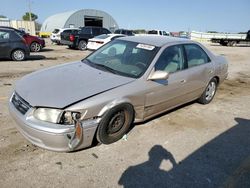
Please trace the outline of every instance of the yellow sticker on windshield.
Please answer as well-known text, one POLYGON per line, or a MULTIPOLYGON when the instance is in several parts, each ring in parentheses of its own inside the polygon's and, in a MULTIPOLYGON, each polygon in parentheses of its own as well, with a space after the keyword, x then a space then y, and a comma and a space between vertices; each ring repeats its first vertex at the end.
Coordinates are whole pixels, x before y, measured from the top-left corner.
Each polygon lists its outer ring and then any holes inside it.
POLYGON ((135 47, 147 50, 152 50, 156 47, 154 46, 153 46, 145 44, 139 44, 135 47))

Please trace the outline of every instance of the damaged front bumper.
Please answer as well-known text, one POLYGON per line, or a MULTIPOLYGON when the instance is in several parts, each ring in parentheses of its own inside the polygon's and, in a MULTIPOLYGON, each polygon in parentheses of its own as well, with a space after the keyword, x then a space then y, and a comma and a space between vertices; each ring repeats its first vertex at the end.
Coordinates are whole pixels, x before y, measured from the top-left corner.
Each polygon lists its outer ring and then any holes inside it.
POLYGON ((32 143, 42 148, 54 151, 61 151, 65 152, 77 150, 91 146, 95 133, 97 127, 100 121, 100 118, 88 120, 81 121, 77 121, 75 125, 66 125, 56 124, 45 122, 40 121, 34 118, 32 114, 33 114, 33 110, 31 107, 24 115, 19 112, 12 103, 13 102, 9 101, 9 109, 10 113, 16 122, 18 129, 24 137, 32 143))

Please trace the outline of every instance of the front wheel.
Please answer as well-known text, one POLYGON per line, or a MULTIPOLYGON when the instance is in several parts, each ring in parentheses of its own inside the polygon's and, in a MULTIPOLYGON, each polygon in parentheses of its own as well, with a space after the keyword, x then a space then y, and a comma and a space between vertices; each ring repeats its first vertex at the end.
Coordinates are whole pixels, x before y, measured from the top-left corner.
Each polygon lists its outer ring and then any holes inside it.
POLYGON ((129 129, 129 128, 133 121, 134 117, 134 112, 133 107, 129 104, 121 104, 109 110, 103 117, 98 127, 97 132, 97 140, 102 143, 105 144, 110 144, 117 141, 122 138, 124 134, 126 134, 129 129))
POLYGON ((81 40, 78 45, 78 49, 81 50, 86 50, 87 46, 87 45, 86 41, 82 40, 81 40))
POLYGON ((206 88, 202 95, 201 96, 198 100, 198 102, 200 102, 202 104, 207 104, 211 102, 216 92, 217 88, 217 81, 214 77, 209 83, 206 88))
POLYGON ((15 50, 14 50, 11 55, 12 60, 15 61, 23 61, 25 58, 25 54, 23 50, 19 49, 15 50))

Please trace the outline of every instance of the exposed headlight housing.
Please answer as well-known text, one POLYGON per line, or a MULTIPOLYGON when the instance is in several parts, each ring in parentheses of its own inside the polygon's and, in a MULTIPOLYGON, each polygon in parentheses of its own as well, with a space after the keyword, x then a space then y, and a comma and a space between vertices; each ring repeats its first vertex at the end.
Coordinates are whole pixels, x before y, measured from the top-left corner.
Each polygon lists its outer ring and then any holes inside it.
POLYGON ((66 111, 58 109, 48 108, 38 108, 34 111, 33 115, 35 118, 39 120, 48 122, 57 124, 61 124, 70 125, 74 124, 76 120, 78 120, 82 119, 85 115, 87 111, 83 111, 82 113, 78 112, 66 111))
POLYGON ((62 115, 61 118, 60 124, 61 122, 61 124, 70 125, 74 124, 76 120, 80 120, 83 116, 84 118, 84 114, 82 114, 78 112, 65 111, 62 115))
POLYGON ((33 114, 35 118, 39 120, 48 122, 55 123, 55 124, 60 122, 61 114, 62 116, 63 111, 58 109, 44 108, 37 108, 34 112, 33 114))

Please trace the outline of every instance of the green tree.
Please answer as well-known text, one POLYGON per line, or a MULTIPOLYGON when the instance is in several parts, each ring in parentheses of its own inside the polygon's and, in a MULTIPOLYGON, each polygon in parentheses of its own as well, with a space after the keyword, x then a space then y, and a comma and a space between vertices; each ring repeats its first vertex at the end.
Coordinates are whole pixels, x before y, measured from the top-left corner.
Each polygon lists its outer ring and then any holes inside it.
MULTIPOLYGON (((22 19, 23 17, 23 20, 28 21, 30 20, 30 17, 29 12, 27 12, 23 15, 22 19)), ((35 14, 31 12, 31 20, 34 21, 39 18, 38 17, 36 14, 35 14)))
POLYGON ((6 16, 2 15, 0 15, 0 18, 8 18, 6 16))

